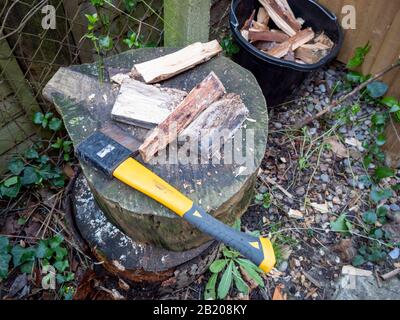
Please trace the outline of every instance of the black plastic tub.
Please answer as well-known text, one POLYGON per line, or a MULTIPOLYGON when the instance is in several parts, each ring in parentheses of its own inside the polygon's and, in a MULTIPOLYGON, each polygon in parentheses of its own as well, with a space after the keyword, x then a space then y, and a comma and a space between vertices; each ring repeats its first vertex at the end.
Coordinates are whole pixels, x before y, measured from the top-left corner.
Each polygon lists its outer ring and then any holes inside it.
POLYGON ((302 18, 306 21, 303 27, 312 27, 316 33, 323 31, 334 41, 335 45, 329 54, 316 64, 301 64, 272 57, 260 51, 250 43, 241 35, 240 30, 246 20, 251 14, 253 10, 261 6, 257 0, 233 0, 231 4, 230 23, 233 35, 241 50, 233 57, 234 61, 252 72, 257 79, 267 100, 268 106, 276 106, 288 100, 290 97, 306 78, 310 72, 318 69, 332 61, 338 54, 343 43, 343 34, 339 23, 335 15, 319 4, 311 0, 287 0, 296 16, 302 18))

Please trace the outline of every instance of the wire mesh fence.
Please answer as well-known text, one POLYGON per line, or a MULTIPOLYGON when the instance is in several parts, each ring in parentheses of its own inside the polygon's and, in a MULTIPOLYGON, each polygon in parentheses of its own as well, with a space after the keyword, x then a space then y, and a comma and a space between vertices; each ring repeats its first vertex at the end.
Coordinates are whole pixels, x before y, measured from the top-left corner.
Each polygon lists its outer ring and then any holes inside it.
POLYGON ((117 54, 130 48, 136 48, 144 46, 157 46, 162 44, 163 30, 163 21, 162 16, 163 0, 28 0, 24 1, 12 0, 0 0, 0 171, 4 170, 8 160, 34 140, 38 129, 32 124, 32 114, 37 111, 48 112, 52 106, 42 97, 43 88, 59 67, 96 61, 107 55, 117 54))

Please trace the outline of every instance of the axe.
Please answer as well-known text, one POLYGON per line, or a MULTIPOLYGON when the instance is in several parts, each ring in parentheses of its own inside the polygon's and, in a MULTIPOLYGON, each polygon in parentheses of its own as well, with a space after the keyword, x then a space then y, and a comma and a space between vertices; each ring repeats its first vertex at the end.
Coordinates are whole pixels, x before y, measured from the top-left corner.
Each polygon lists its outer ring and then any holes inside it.
POLYGON ((80 160, 88 163, 101 171, 111 179, 115 178, 150 197, 163 205, 204 233, 238 251, 265 272, 271 271, 275 263, 275 257, 273 248, 269 239, 261 237, 256 237, 236 230, 214 218, 203 209, 187 197, 140 163, 132 158, 133 152, 126 148, 102 132, 97 131, 80 143, 76 149, 76 154, 80 160))

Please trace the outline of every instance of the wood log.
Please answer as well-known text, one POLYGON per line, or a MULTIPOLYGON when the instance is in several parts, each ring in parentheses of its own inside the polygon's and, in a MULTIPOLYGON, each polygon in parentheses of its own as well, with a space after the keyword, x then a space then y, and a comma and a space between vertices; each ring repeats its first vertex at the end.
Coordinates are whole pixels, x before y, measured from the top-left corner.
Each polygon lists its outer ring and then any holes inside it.
POLYGON ((257 18, 257 22, 258 22, 267 26, 268 26, 270 16, 269 18, 269 16, 267 12, 264 7, 260 7, 258 11, 257 18))
POLYGON ((222 48, 216 39, 207 43, 195 43, 171 54, 166 55, 159 58, 144 62, 145 63, 135 64, 132 72, 138 72, 143 78, 146 83, 156 83, 170 78, 189 69, 190 69, 197 65, 207 61, 222 51, 222 48))
POLYGON ((250 30, 248 36, 248 37, 251 42, 260 41, 276 42, 281 43, 286 41, 290 38, 284 33, 279 31, 254 31, 250 30))
POLYGON ((274 42, 259 41, 255 43, 254 42, 255 47, 260 50, 265 52, 265 53, 278 45, 278 43, 274 42))
POLYGON ((256 31, 267 31, 269 29, 267 25, 265 24, 260 23, 254 20, 252 26, 249 30, 256 31))
POLYGON ((180 134, 180 138, 190 139, 190 141, 197 141, 201 142, 201 155, 206 157, 206 159, 215 155, 219 152, 221 137, 222 139, 222 144, 229 140, 243 124, 249 112, 239 95, 230 93, 225 96, 221 99, 215 102, 198 117, 180 134), (210 145, 208 138, 214 143, 210 145))
POLYGON ((251 15, 245 22, 242 28, 242 30, 249 30, 250 26, 251 27, 254 20, 255 15, 256 11, 257 10, 253 10, 251 15))
POLYGON ((332 49, 334 47, 334 43, 323 31, 321 34, 315 37, 314 41, 315 43, 319 43, 326 46, 328 49, 332 49))
POLYGON ((261 4, 266 10, 270 17, 279 28, 291 37, 296 35, 296 34, 301 28, 301 24, 295 19, 292 16, 288 11, 283 9, 275 0, 258 0, 261 4))
POLYGON ((168 116, 185 97, 187 93, 180 90, 169 88, 163 88, 151 85, 147 85, 139 81, 131 79, 126 79, 122 81, 120 90, 111 113, 112 118, 117 121, 145 128, 152 129, 166 119, 168 116))
POLYGON ((318 62, 323 58, 329 53, 329 48, 325 45, 321 43, 317 43, 313 44, 306 44, 299 47, 295 52, 295 57, 300 60, 308 64, 313 64, 318 62))
POLYGON ((300 47, 313 39, 315 34, 311 28, 307 28, 299 32, 288 40, 278 45, 266 53, 277 58, 281 58, 288 54, 289 50, 293 50, 294 51, 300 47))
POLYGON ((193 120, 213 103, 221 98, 226 92, 224 86, 214 72, 211 72, 201 83, 197 85, 166 119, 157 126, 145 140, 139 149, 139 151, 144 161, 147 162, 153 157, 156 152, 162 150, 182 132, 193 120))
POLYGON ((275 0, 278 5, 280 6, 282 10, 287 12, 287 13, 292 19, 297 20, 297 19, 292 10, 290 6, 287 1, 288 0, 275 0))

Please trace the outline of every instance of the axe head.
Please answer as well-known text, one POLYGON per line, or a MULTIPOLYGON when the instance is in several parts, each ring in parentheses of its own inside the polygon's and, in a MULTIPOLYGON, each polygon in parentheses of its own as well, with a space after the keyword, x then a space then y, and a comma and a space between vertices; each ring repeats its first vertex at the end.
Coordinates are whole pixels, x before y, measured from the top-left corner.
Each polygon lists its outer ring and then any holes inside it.
POLYGON ((81 161, 85 161, 101 171, 111 178, 115 169, 124 161, 133 155, 133 152, 120 144, 103 133, 98 131, 97 131, 83 141, 77 146, 76 151, 77 156, 81 161))

